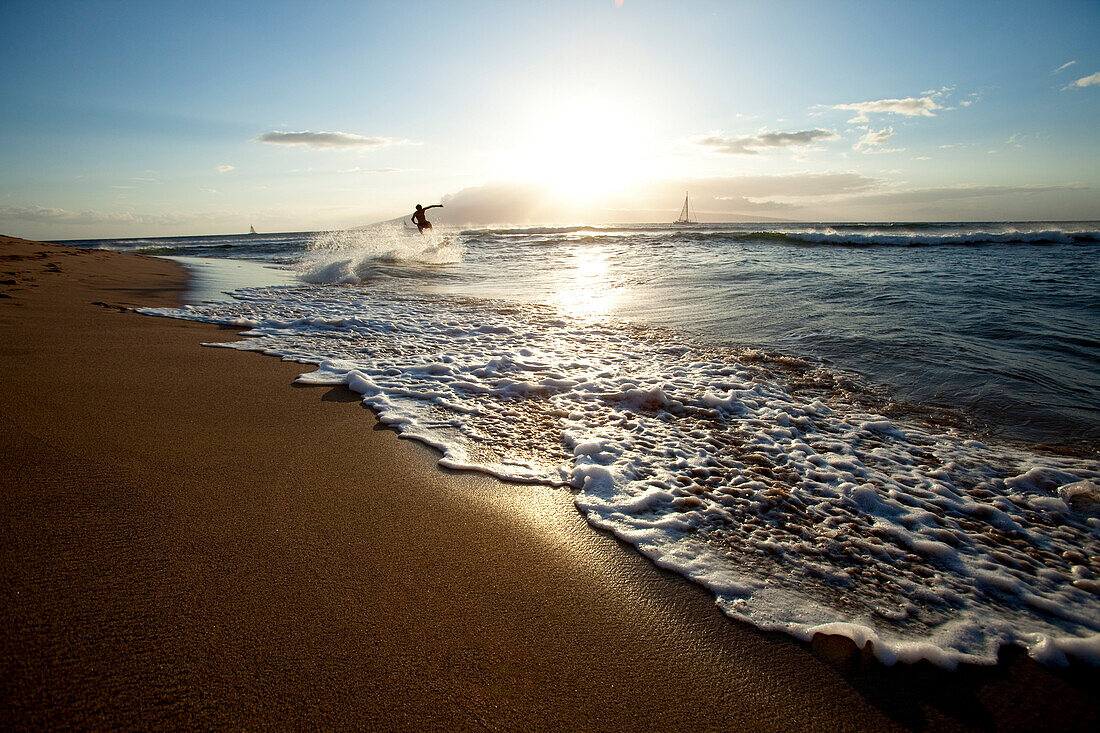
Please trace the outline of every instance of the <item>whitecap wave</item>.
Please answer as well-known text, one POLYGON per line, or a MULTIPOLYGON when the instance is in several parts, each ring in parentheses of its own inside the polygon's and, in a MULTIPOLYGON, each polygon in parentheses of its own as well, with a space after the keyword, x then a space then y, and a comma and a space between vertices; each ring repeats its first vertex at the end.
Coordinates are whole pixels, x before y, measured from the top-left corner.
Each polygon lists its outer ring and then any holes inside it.
POLYGON ((450 235, 427 232, 423 235, 396 227, 379 227, 366 230, 347 230, 316 233, 297 262, 298 277, 305 282, 317 284, 360 284, 380 274, 380 267, 399 265, 437 265, 460 262, 465 252, 464 244, 450 235))

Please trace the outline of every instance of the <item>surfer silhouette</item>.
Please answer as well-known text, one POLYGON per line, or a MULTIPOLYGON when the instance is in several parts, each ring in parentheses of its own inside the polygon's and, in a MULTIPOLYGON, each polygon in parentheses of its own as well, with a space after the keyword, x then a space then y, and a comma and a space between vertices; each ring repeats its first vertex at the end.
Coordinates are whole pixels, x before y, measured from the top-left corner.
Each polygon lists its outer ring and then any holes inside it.
POLYGON ((422 234, 425 229, 432 229, 431 223, 426 219, 425 214, 426 211, 432 208, 442 208, 442 204, 432 205, 423 208, 420 204, 416 204, 416 210, 410 219, 417 225, 418 232, 422 234))

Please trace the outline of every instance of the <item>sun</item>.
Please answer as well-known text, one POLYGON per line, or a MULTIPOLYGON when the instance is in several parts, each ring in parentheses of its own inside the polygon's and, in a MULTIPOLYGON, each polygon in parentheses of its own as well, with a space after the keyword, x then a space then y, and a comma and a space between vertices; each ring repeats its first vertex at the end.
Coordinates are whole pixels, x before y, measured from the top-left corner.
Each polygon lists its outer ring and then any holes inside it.
POLYGON ((515 177, 547 184, 560 196, 581 203, 635 182, 644 174, 644 135, 637 122, 628 115, 598 103, 578 102, 542 110, 513 159, 515 177))

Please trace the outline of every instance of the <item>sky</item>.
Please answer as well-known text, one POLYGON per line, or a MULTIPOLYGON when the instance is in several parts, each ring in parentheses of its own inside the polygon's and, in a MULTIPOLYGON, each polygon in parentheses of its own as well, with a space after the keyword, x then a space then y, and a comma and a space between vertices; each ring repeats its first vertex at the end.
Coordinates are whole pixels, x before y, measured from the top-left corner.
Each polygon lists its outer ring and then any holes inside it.
POLYGON ((444 203, 431 219, 458 224, 671 222, 689 190, 694 211, 704 221, 995 221, 1100 220, 1100 2, 756 0, 534 0, 448 2, 118 1, 5 0, 0 6, 3 113, 0 117, 0 233, 38 239, 158 236, 347 228, 410 214, 415 204, 444 203))

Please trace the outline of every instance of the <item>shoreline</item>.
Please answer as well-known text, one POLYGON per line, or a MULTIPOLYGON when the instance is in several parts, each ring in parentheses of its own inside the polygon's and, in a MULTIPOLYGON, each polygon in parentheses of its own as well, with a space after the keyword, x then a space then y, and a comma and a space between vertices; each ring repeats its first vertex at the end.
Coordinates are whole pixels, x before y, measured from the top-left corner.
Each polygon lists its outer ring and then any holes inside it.
POLYGON ((483 475, 440 471, 423 445, 396 438, 345 388, 289 387, 304 366, 198 344, 237 339, 237 330, 136 314, 128 308, 178 304, 188 283, 180 266, 165 259, 1 239, 0 327, 4 334, 0 360, 10 383, 4 399, 3 642, 0 702, 17 728, 114 725, 191 727, 352 726, 577 729, 669 728, 832 729, 905 728, 1081 728, 1097 725, 1100 670, 1079 665, 1063 671, 1039 666, 1017 650, 1004 651, 999 666, 946 672, 927 665, 884 667, 832 638, 809 644, 732 621, 717 611, 710 594, 587 525, 566 490, 505 484, 483 475))

